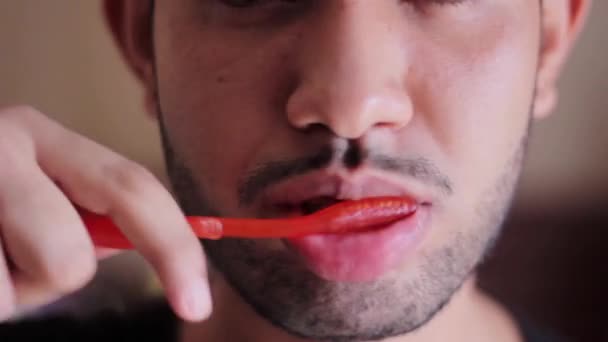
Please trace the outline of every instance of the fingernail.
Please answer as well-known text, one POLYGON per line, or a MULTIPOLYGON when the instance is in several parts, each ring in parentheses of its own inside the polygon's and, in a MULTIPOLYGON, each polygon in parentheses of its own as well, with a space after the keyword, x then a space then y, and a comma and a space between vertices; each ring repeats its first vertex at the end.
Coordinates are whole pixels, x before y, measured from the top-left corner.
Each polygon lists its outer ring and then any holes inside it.
POLYGON ((197 321, 206 319, 210 316, 212 309, 212 302, 209 287, 206 281, 202 279, 194 281, 189 291, 185 295, 185 305, 189 318, 197 321))

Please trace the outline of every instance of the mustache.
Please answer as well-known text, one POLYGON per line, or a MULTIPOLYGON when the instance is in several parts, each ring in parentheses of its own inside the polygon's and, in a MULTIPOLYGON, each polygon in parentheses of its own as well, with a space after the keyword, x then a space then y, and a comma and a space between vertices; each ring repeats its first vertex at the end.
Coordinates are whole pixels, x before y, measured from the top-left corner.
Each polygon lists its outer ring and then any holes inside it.
MULTIPOLYGON (((286 160, 279 160, 258 164, 239 181, 237 192, 240 206, 251 205, 257 196, 269 187, 292 177, 323 169, 329 166, 338 151, 330 147, 325 147, 312 155, 286 160)), ((397 175, 417 180, 422 183, 436 188, 446 195, 452 195, 453 187, 449 177, 441 172, 437 166, 430 160, 422 157, 406 158, 391 156, 378 152, 369 151, 359 156, 360 164, 364 163, 373 168, 397 175)), ((349 162, 344 158, 345 167, 349 167, 349 162)))

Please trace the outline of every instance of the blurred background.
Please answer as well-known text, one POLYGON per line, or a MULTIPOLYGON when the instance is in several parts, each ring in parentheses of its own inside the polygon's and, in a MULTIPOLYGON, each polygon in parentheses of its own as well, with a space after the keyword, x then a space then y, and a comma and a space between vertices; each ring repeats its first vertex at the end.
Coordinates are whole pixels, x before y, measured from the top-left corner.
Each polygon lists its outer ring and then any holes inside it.
MULTIPOLYGON (((578 341, 608 341, 608 213, 605 208, 608 201, 608 114, 608 20, 608 1, 595 1, 588 28, 579 43, 561 81, 561 101, 556 115, 535 126, 521 188, 503 239, 481 271, 480 285, 512 308, 525 313, 532 319, 578 341)), ((63 0, 21 0, 17 1, 0 1, 0 106, 15 104, 30 104, 69 127, 104 144, 145 165, 164 179, 163 164, 155 121, 143 114, 142 95, 137 83, 127 70, 103 25, 99 1, 63 0)), ((89 298, 91 305, 86 308, 70 308, 72 301, 65 301, 54 306, 69 310, 90 310, 104 306, 124 306, 139 300, 155 288, 150 283, 146 267, 136 255, 128 254, 104 262, 95 281, 77 296, 89 298)))

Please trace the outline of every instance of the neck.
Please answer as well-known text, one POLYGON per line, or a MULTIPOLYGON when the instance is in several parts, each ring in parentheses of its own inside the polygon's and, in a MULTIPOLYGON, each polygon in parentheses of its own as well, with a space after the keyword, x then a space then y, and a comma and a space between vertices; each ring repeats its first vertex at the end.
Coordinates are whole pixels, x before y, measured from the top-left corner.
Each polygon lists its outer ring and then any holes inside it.
MULTIPOLYGON (((474 342, 479 341, 512 342, 521 340, 517 327, 506 311, 485 295, 475 285, 475 277, 471 277, 454 295, 450 303, 429 322, 424 326, 416 331, 406 335, 388 339, 383 342, 409 342, 462 341, 474 342)), ((196 324, 184 323, 181 330, 181 342, 214 341, 231 342, 244 341, 259 342, 266 341, 289 342, 314 342, 312 341, 295 337, 272 325, 254 312, 226 282, 223 277, 216 273, 211 278, 211 288, 214 301, 214 312, 208 321, 196 324)))

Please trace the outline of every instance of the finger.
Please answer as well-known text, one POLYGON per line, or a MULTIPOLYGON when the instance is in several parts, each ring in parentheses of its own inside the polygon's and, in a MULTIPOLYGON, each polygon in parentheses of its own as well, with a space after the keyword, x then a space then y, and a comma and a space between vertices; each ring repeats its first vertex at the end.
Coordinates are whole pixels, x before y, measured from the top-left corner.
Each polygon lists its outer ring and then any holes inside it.
POLYGON ((0 322, 8 319, 14 314, 16 306, 15 301, 15 294, 12 282, 10 276, 8 265, 4 256, 4 251, 1 240, 0 243, 0 322))
POLYGON ((0 223, 6 254, 14 265, 12 277, 18 299, 22 298, 19 290, 33 287, 46 290, 36 295, 49 296, 75 291, 85 285, 94 275, 96 264, 92 243, 75 210, 59 189, 42 172, 35 163, 25 158, 15 158, 10 167, 3 168, 3 174, 0 178, 0 223))
POLYGON ((95 254, 97 259, 100 260, 108 258, 123 252, 120 250, 110 248, 100 247, 96 247, 95 250, 95 254))
POLYGON ((210 314, 211 305, 206 268, 202 247, 187 222, 183 214, 169 193, 149 171, 90 140, 58 127, 46 130, 45 139, 39 139, 36 147, 39 152, 38 162, 43 169, 52 179, 59 181, 67 196, 74 202, 91 211, 110 216, 139 251, 154 267, 165 289, 169 300, 178 315, 187 320, 202 320, 210 314), (72 146, 68 157, 55 146, 72 146))
POLYGON ((121 205, 119 210, 111 210, 110 214, 132 242, 145 258, 150 262, 157 272, 170 302, 180 316, 187 320, 200 320, 205 318, 210 314, 211 302, 207 280, 207 275, 202 248, 196 237, 191 232, 182 215, 177 208, 166 210, 175 204, 168 202, 162 205, 162 197, 142 205, 134 204, 130 201, 121 205), (155 207, 164 208, 164 211, 154 210, 155 207))

